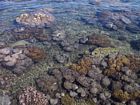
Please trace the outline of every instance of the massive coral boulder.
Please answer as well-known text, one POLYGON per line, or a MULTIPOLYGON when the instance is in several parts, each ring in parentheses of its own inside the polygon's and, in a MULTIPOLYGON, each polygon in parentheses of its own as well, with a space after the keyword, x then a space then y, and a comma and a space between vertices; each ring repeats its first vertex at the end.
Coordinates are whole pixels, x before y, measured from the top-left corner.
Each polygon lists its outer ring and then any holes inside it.
POLYGON ((107 36, 105 35, 90 35, 92 36, 88 36, 88 40, 87 43, 90 44, 95 45, 101 47, 112 47, 113 46, 112 43, 111 39, 107 36))
POLYGON ((16 18, 16 22, 23 25, 32 27, 41 26, 50 25, 54 20, 54 16, 50 13, 47 11, 45 11, 39 10, 35 12, 25 13, 22 14, 16 18))
POLYGON ((23 89, 18 96, 19 104, 17 105, 48 105, 48 101, 43 93, 40 92, 33 87, 28 87, 24 89, 23 89))

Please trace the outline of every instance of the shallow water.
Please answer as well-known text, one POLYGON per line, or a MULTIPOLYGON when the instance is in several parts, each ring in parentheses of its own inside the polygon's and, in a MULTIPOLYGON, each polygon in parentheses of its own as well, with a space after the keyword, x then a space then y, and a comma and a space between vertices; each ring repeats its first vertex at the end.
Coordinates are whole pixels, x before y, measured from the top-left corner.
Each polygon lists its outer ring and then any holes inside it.
MULTIPOLYGON (((66 67, 70 65, 74 62, 74 63, 83 55, 92 55, 94 50, 99 47, 106 47, 106 45, 99 45, 85 44, 84 42, 88 36, 92 35, 107 36, 112 42, 109 47, 113 47, 112 52, 118 48, 119 50, 125 48, 122 52, 126 54, 129 53, 140 54, 140 5, 140 0, 24 0, 0 0, 0 42, 6 42, 9 46, 13 48, 25 44, 38 47, 44 50, 47 56, 46 59, 41 60, 34 63, 31 68, 27 68, 26 72, 24 72, 17 76, 17 74, 13 72, 13 68, 9 70, 7 67, 3 68, 3 64, 0 68, 0 77, 5 74, 12 75, 16 75, 15 79, 12 86, 5 91, 10 90, 10 94, 14 94, 23 87, 30 86, 36 86, 36 83, 34 79, 39 78, 39 76, 45 74, 48 70, 48 68, 55 68, 66 67), (21 25, 16 22, 16 17, 24 13, 31 13, 41 9, 47 9, 55 18, 54 23, 45 27, 33 27, 21 25), (20 35, 24 37, 24 33, 25 35, 32 34, 29 38, 22 39, 14 37, 20 35), (38 40, 36 35, 43 34, 43 41, 38 40), (22 30, 23 27, 26 30, 22 32, 13 32, 13 29, 22 30), (56 39, 51 38, 55 36, 54 35, 62 37, 62 40, 56 39), (82 39, 82 43, 80 43, 80 39, 82 39), (47 36, 47 42, 46 38, 47 36)), ((138 83, 138 88, 140 83, 139 78, 139 71, 136 78, 134 83, 138 83)), ((77 105, 94 105, 92 104, 84 104, 84 102, 77 105)), ((102 55, 106 52, 100 52, 102 57, 102 55)), ((4 90, 0 88, 0 93, 4 90)), ((107 53, 109 57, 110 52, 107 52, 107 53)), ((97 42, 101 40, 97 38, 97 42)), ((140 64, 139 61, 138 59, 138 64, 140 64)), ((11 105, 16 105, 15 103, 11 105)), ((95 40, 96 43, 96 37, 95 40)))

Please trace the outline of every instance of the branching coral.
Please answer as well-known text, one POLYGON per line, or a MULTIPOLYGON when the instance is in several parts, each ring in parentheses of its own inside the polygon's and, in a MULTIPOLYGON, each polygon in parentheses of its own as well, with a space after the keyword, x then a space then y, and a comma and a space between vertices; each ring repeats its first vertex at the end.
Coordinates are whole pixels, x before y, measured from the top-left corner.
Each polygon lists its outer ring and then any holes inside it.
POLYGON ((107 64, 108 62, 108 67, 106 69, 104 73, 109 76, 112 75, 121 70, 121 68, 127 65, 130 65, 130 60, 126 57, 128 56, 117 54, 113 59, 112 57, 108 59, 107 64))
POLYGON ((81 59, 80 60, 78 63, 74 64, 73 63, 70 67, 71 69, 76 71, 82 74, 86 74, 90 69, 91 71, 92 65, 93 63, 91 58, 89 57, 84 57, 81 59))
POLYGON ((36 88, 30 87, 28 87, 24 89, 23 90, 21 93, 18 97, 19 103, 19 105, 48 105, 48 101, 43 93, 40 92, 35 89, 36 88))

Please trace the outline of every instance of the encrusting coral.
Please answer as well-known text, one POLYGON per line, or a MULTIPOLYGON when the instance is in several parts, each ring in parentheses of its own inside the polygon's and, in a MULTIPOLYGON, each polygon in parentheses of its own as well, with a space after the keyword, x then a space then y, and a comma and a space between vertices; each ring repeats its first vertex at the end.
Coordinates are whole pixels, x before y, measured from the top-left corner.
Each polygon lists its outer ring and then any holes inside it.
POLYGON ((70 68, 73 70, 77 71, 78 73, 85 74, 90 70, 91 70, 92 66, 93 63, 91 58, 89 57, 84 57, 77 62, 77 63, 70 65, 70 68))

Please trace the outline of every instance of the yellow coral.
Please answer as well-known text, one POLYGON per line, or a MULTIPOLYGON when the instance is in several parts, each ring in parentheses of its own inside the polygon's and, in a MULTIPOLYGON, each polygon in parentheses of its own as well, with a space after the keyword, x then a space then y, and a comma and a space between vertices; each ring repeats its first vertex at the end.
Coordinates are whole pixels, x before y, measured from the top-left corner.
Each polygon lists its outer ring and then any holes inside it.
POLYGON ((91 71, 92 66, 92 62, 93 63, 90 57, 85 57, 81 59, 78 63, 70 65, 70 67, 71 69, 76 71, 82 74, 86 74, 90 69, 91 71))

